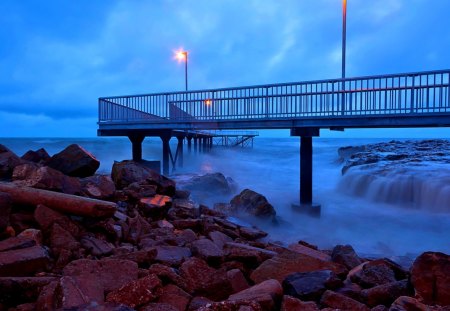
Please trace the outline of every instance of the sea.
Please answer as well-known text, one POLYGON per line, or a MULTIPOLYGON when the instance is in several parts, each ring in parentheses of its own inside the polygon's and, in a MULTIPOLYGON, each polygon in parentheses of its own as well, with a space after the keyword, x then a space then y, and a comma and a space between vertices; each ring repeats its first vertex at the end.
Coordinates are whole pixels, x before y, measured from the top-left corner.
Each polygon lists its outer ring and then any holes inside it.
MULTIPOLYGON (((436 188, 435 192, 429 191, 429 205, 422 197, 423 205, 411 204, 406 200, 398 200, 393 204, 384 202, 382 192, 366 196, 355 195, 351 188, 372 185, 358 185, 358 174, 352 180, 341 174, 342 166, 337 151, 340 147, 390 141, 390 139, 358 138, 314 138, 313 171, 313 192, 314 202, 321 205, 321 217, 312 217, 292 209, 292 203, 299 203, 299 153, 300 143, 298 137, 273 138, 269 137, 256 137, 252 148, 236 147, 232 148, 214 147, 210 153, 189 154, 185 151, 184 167, 176 169, 170 176, 176 180, 182 176, 220 172, 235 181, 238 192, 247 188, 263 194, 274 207, 279 220, 278 224, 267 222, 259 222, 246 219, 242 221, 259 227, 269 233, 269 239, 287 245, 302 240, 315 245, 322 249, 329 249, 338 244, 350 244, 360 255, 370 257, 413 258, 425 251, 437 251, 450 254, 450 192, 443 205, 449 208, 433 209, 433 202, 436 191, 448 186, 448 179, 442 178, 442 184, 434 182, 436 188)), ((50 155, 57 153, 70 144, 75 143, 79 144, 96 156, 101 163, 98 173, 109 174, 114 161, 119 161, 131 158, 131 145, 127 138, 1 138, 0 142, 19 155, 23 154, 27 151, 45 148, 50 155)), ((145 138, 143 145, 143 157, 148 160, 160 160, 162 153, 160 140, 155 138, 145 138)), ((233 195, 220 197, 214 196, 207 197, 203 203, 211 207, 215 203, 228 203, 233 195)), ((450 177, 450 168, 440 168, 440 173, 450 177)), ((401 176, 395 176, 391 181, 401 183, 401 176)), ((174 138, 172 149, 176 150, 176 142, 174 138)), ((429 162, 430 170, 434 164, 429 162)))

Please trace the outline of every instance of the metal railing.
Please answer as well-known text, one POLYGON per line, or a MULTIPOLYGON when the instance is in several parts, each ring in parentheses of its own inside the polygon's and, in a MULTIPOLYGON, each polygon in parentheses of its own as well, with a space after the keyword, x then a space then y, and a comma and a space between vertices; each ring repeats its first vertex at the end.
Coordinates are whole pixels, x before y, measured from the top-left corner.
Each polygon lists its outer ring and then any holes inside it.
POLYGON ((344 117, 348 116, 424 114, 429 113, 450 112, 450 96, 449 92, 450 70, 432 71, 351 78, 276 84, 168 93, 106 97, 99 98, 99 123, 163 122, 212 121, 283 119, 326 117, 344 117))

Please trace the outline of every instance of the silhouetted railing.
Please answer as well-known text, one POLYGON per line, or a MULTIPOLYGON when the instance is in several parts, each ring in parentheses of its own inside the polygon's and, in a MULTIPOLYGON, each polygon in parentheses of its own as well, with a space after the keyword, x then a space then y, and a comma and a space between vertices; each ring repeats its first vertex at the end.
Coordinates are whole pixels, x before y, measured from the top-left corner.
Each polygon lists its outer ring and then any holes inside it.
POLYGON ((264 85, 195 91, 139 95, 107 97, 99 98, 99 123, 131 123, 136 122, 169 123, 196 121, 267 120, 343 116, 424 114, 429 113, 450 112, 450 97, 449 90, 450 70, 372 76, 352 78, 264 85))

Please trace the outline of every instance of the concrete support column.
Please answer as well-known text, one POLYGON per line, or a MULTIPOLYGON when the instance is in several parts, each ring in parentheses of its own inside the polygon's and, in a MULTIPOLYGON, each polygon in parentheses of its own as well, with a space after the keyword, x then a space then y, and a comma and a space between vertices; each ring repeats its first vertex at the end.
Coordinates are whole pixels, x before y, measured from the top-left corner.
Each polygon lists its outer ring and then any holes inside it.
POLYGON ((209 140, 210 145, 210 149, 212 149, 213 145, 213 137, 210 137, 209 140))
POLYGON ((183 145, 184 137, 177 137, 178 141, 177 147, 178 155, 177 157, 178 165, 181 169, 182 168, 184 164, 183 161, 183 145))
POLYGON ((202 137, 203 143, 203 151, 204 153, 208 151, 207 144, 207 139, 205 136, 203 139, 202 137))
POLYGON ((161 135, 162 144, 163 162, 163 175, 169 175, 169 168, 170 154, 169 156, 170 151, 170 147, 169 142, 171 137, 170 133, 169 135, 161 135))
POLYGON ((192 137, 187 137, 187 141, 188 151, 189 155, 191 153, 192 145, 192 137))
POLYGON ((127 137, 130 139, 130 140, 132 144, 132 157, 133 161, 141 161, 142 159, 142 143, 145 137, 144 135, 131 135, 127 137))
POLYGON ((197 153, 198 153, 198 139, 196 136, 194 139, 194 152, 197 153))
POLYGON ((301 136, 300 139, 300 200, 300 204, 312 204, 312 170, 313 172, 312 164, 312 137, 305 136, 301 136))

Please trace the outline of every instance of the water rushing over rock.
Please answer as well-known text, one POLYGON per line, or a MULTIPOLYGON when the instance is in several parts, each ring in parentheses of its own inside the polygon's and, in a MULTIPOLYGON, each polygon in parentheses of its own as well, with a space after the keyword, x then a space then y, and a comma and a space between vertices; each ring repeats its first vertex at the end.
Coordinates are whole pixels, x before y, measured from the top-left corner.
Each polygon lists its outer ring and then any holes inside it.
POLYGON ((421 141, 395 141, 352 147, 339 148, 338 153, 344 164, 342 170, 343 177, 338 186, 340 190, 350 194, 367 198, 374 201, 393 204, 408 208, 423 209, 439 212, 450 212, 450 142, 446 140, 425 140, 421 141))

